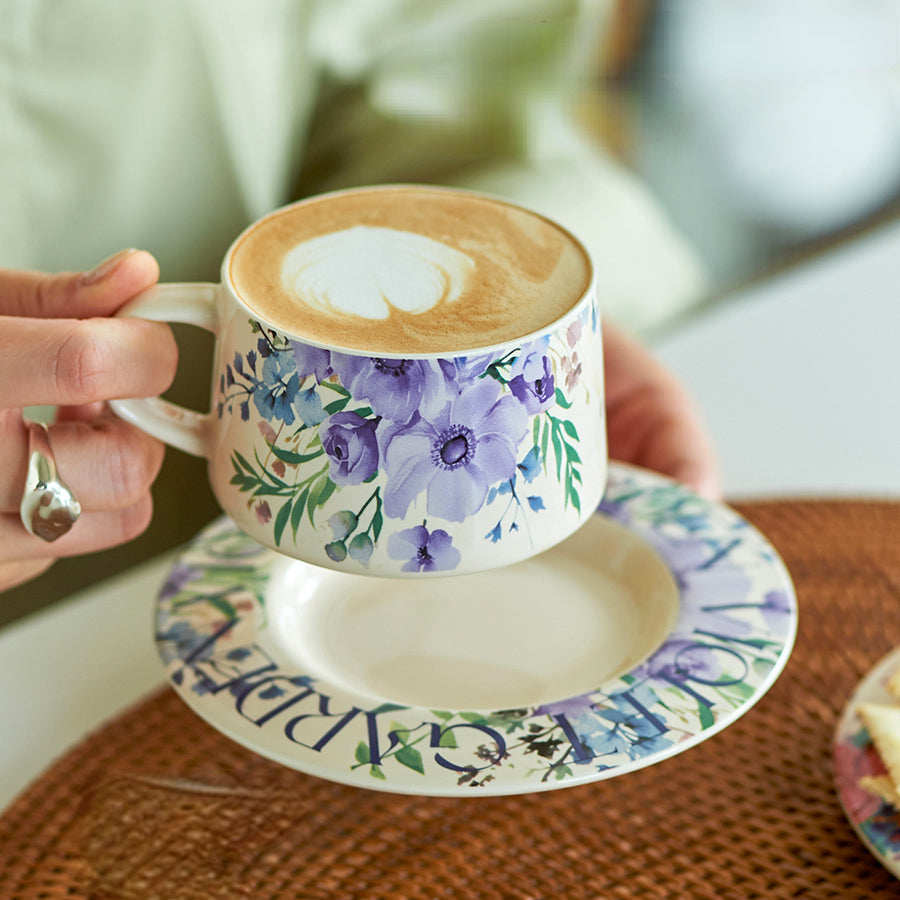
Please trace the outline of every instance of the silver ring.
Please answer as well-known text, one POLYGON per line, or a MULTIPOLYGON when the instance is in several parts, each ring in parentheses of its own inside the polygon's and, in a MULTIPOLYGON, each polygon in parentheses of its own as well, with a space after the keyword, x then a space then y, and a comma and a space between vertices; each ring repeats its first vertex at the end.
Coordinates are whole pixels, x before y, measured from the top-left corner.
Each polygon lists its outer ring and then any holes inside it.
POLYGON ((47 542, 52 542, 67 533, 81 514, 81 505, 71 490, 59 475, 49 439, 49 433, 45 424, 37 422, 28 422, 29 444, 29 455, 26 482, 20 507, 20 518, 26 530, 31 534, 47 542))

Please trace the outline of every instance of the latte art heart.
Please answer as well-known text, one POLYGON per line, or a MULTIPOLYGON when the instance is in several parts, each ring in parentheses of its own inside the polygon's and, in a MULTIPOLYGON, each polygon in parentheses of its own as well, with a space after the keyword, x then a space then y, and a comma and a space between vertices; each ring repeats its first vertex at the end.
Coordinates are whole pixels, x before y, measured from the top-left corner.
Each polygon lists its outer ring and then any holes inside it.
POLYGON ((468 255, 426 236, 389 228, 360 225, 317 237, 299 244, 286 254, 281 271, 283 289, 311 307, 334 314, 348 314, 375 320, 387 319, 393 308, 407 313, 423 314, 441 303, 452 303, 464 293, 476 266, 468 255))

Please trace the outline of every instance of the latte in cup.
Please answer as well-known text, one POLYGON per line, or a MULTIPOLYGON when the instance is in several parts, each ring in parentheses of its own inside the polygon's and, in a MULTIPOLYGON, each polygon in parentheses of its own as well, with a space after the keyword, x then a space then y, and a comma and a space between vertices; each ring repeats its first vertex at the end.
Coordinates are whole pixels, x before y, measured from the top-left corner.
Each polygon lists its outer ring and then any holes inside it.
POLYGON ((498 568, 540 553, 573 533, 592 515, 603 493, 607 468, 599 298, 587 252, 563 227, 501 199, 443 188, 405 185, 364 188, 320 196, 272 212, 238 236, 224 258, 219 284, 159 284, 134 299, 118 313, 198 325, 216 334, 209 414, 196 413, 156 397, 112 401, 115 412, 164 441, 209 459, 209 482, 224 511, 253 539, 295 559, 357 575, 433 577, 498 568))
POLYGON ((228 275, 241 300, 261 317, 288 332, 331 347, 388 354, 453 352, 500 344, 539 331, 559 319, 583 297, 591 279, 590 265, 581 246, 565 230, 539 215, 493 198, 436 188, 396 186, 328 195, 289 206, 251 227, 238 241, 231 252, 228 275))

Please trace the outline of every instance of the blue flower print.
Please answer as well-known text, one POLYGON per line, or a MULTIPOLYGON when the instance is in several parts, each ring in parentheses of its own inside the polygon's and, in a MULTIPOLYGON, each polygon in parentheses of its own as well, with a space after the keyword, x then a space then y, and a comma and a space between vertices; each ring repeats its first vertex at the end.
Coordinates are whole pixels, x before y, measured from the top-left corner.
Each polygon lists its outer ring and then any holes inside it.
POLYGON ((388 554, 392 559, 408 561, 400 568, 404 572, 426 572, 450 570, 456 567, 460 561, 460 552, 452 546, 452 538, 445 530, 439 529, 429 532, 424 524, 392 534, 388 542, 388 554))
MULTIPOLYGON (((622 735, 618 728, 632 729, 635 736, 633 739, 626 730, 627 742, 624 747, 617 748, 617 752, 624 752, 633 760, 640 759, 670 747, 674 743, 651 724, 642 719, 618 713, 618 720, 610 735, 622 735)), ((588 745, 593 747, 589 740, 588 745)))
POLYGON ((555 403, 555 387, 550 358, 545 352, 546 348, 543 341, 536 341, 522 350, 513 364, 510 373, 509 387, 513 394, 523 405, 531 416, 544 411, 555 403))
POLYGON ((517 468, 524 478, 527 483, 531 483, 541 471, 541 462, 540 451, 538 447, 533 447, 526 455, 518 465, 517 468))
POLYGON ((408 422, 417 411, 433 411, 444 398, 444 383, 437 365, 430 360, 377 358, 355 356, 334 352, 331 358, 334 369, 343 385, 355 399, 368 401, 376 415, 398 422, 408 422))
POLYGON ((600 757, 611 755, 628 753, 631 746, 631 742, 624 732, 618 727, 598 727, 596 720, 589 722, 590 730, 586 733, 576 732, 582 742, 595 756, 600 757))
POLYGON ((331 416, 321 430, 322 445, 330 461, 330 477, 337 485, 353 485, 362 483, 376 472, 379 458, 376 434, 379 419, 366 419, 354 412, 341 411, 331 416))
POLYGON ((593 734, 583 739, 596 753, 625 752, 632 759, 638 759, 671 746, 671 739, 665 736, 665 729, 653 714, 647 713, 659 702, 654 690, 641 685, 636 685, 625 692, 611 694, 608 698, 612 705, 599 710, 599 718, 610 725, 609 731, 604 734, 602 728, 594 730, 593 734))
POLYGON ((308 388, 298 391, 294 403, 294 408, 303 424, 311 427, 319 424, 327 418, 327 414, 323 407, 321 398, 315 385, 308 388))
POLYGON ((189 657, 199 660, 208 658, 212 655, 213 647, 211 641, 209 647, 200 650, 204 642, 208 641, 208 635, 199 632, 187 621, 174 620, 170 622, 165 630, 157 631, 156 638, 161 658, 166 665, 178 660, 183 660, 189 657))
POLYGON ((300 380, 292 358, 288 353, 274 352, 267 357, 262 366, 262 380, 255 383, 252 392, 253 401, 259 414, 268 421, 275 419, 281 420, 287 425, 293 424, 295 417, 293 404, 300 387, 300 380))
POLYGON ((528 418, 521 404, 509 395, 499 395, 499 385, 491 378, 477 381, 447 403, 442 411, 430 421, 417 415, 409 425, 389 428, 383 438, 383 464, 388 477, 384 497, 385 515, 402 518, 417 496, 427 491, 427 513, 459 523, 482 507, 490 485, 512 478, 516 472, 516 452, 528 429, 528 418))

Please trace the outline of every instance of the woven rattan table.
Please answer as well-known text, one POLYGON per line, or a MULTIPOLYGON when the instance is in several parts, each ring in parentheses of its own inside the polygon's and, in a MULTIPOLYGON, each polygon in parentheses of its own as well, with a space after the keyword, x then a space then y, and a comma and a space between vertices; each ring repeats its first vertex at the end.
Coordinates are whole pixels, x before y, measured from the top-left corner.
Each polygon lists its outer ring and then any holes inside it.
POLYGON ((738 508, 774 542, 796 581, 801 623, 793 657, 774 688, 735 725, 682 755, 620 778, 553 792, 505 798, 424 798, 370 792, 322 781, 267 762, 216 734, 167 689, 148 698, 75 747, 26 791, 0 818, 0 900, 91 898, 95 900, 300 900, 433 898, 645 898, 649 900, 785 898, 883 898, 900 896, 900 885, 857 840, 839 805, 831 775, 831 737, 839 712, 855 684, 880 657, 900 642, 900 502, 815 501, 748 502, 738 508))

